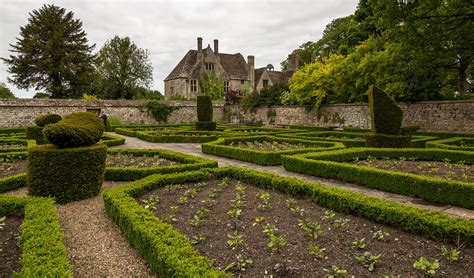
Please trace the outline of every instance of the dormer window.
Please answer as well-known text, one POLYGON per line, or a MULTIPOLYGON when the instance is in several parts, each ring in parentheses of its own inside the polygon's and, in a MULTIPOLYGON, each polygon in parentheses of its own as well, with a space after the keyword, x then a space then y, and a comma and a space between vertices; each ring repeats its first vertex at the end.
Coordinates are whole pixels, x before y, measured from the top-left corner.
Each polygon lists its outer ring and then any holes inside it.
POLYGON ((208 71, 214 71, 214 63, 206 62, 205 65, 205 70, 208 71))
POLYGON ((269 83, 270 82, 266 79, 263 79, 263 87, 268 87, 269 83))

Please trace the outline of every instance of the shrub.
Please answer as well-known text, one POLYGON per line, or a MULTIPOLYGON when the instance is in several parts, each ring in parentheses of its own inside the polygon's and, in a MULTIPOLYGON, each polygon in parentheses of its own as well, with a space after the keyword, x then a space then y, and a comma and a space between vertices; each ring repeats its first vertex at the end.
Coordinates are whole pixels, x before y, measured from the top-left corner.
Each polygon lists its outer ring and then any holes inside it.
POLYGON ((474 138, 470 137, 453 137, 447 139, 428 142, 427 143, 427 147, 436 148, 449 149, 458 150, 469 151, 474 152, 474 138))
POLYGON ((411 136, 393 135, 367 133, 363 135, 365 139, 365 144, 367 147, 380 148, 407 148, 411 146, 411 136))
POLYGON ((175 108, 166 104, 158 102, 159 101, 149 101, 142 105, 142 108, 146 109, 147 112, 150 113, 157 122, 167 122, 168 120, 169 115, 172 113, 175 108))
POLYGON ((72 201, 84 199, 98 194, 102 184, 104 175, 107 150, 107 146, 98 143, 97 145, 85 147, 60 149, 51 145, 46 145, 29 148, 28 163, 28 190, 30 195, 37 196, 54 197, 58 203, 66 203, 72 201))
POLYGON ((405 126, 401 127, 401 135, 412 135, 420 129, 420 126, 414 125, 410 125, 412 126, 405 126))
POLYGON ((43 132, 48 140, 48 141, 57 146, 65 148, 70 147, 90 146, 96 143, 100 140, 104 130, 104 126, 101 120, 95 114, 88 112, 77 112, 66 116, 62 120, 57 123, 48 125, 44 127, 43 132))
POLYGON ((26 138, 28 139, 35 140, 37 144, 47 144, 48 142, 46 138, 43 133, 43 127, 37 126, 31 126, 26 128, 26 138))
POLYGON ((211 122, 213 119, 213 109, 211 97, 203 95, 201 95, 197 97, 197 111, 198 121, 201 122, 211 122))
POLYGON ((60 115, 56 114, 45 114, 47 115, 42 115, 36 118, 34 121, 37 126, 42 127, 46 126, 46 125, 55 123, 59 122, 62 118, 60 115))
POLYGON ((203 130, 212 131, 216 129, 216 122, 202 122, 200 121, 195 123, 195 129, 198 130, 203 130))
POLYGON ((403 115, 403 111, 393 99, 386 93, 378 88, 374 85, 370 85, 368 92, 371 119, 372 123, 372 131, 377 134, 384 134, 399 135, 402 122, 403 115))

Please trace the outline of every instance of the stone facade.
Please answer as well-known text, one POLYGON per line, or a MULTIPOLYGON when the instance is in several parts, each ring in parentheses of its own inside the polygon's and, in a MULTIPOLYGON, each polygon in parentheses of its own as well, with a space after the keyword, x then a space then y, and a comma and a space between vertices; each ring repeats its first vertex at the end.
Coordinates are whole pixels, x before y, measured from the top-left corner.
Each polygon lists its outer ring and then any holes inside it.
MULTIPOLYGON (((261 122, 267 125, 271 124, 278 125, 306 125, 342 127, 351 126, 365 128, 370 128, 370 116, 367 104, 348 104, 328 105, 321 107, 317 112, 304 106, 281 106, 269 108, 260 108, 253 112, 245 111, 236 105, 225 105, 221 102, 214 102, 214 120, 234 123, 261 122)), ((123 124, 156 124, 156 121, 140 106, 146 101, 124 100, 53 100, 31 99, 0 99, 0 127, 15 127, 33 125, 33 120, 40 115, 50 113, 56 113, 63 115, 78 111, 84 111, 88 109, 103 109, 110 117, 119 118, 123 124)), ((404 125, 419 125, 424 131, 474 132, 474 100, 470 101, 449 101, 433 102, 399 103, 404 110, 404 125)), ((196 103, 192 101, 163 101, 177 108, 172 113, 169 118, 169 123, 193 122, 197 120, 196 111, 196 103)))
MULTIPOLYGON (((0 99, 0 127, 21 127, 34 125, 34 119, 38 116, 43 114, 54 113, 65 115, 74 112, 84 111, 89 109, 100 110, 104 111, 109 117, 120 119, 123 124, 154 124, 158 123, 140 106, 146 101, 124 100, 64 100, 56 99, 52 100, 34 99, 0 99)), ((189 101, 163 101, 169 105, 177 107, 170 115, 168 121, 170 123, 174 123, 193 122, 197 120, 196 109, 196 103, 189 101)), ((215 120, 219 120, 223 119, 223 103, 214 103, 214 116, 215 120)))

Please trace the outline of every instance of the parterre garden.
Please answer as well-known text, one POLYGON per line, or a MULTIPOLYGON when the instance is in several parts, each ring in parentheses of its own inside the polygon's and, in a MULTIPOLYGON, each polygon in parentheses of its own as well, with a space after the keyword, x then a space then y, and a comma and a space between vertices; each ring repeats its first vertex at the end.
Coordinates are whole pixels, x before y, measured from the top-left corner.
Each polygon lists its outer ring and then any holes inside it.
MULTIPOLYGON (((129 242, 147 262, 150 269, 160 277, 336 277, 351 276, 402 277, 424 276, 467 277, 474 271, 474 222, 467 218, 451 216, 443 212, 415 207, 331 186, 239 167, 217 168, 217 161, 168 150, 152 149, 122 149, 108 148, 126 143, 124 138, 104 131, 104 126, 91 114, 82 111, 64 117, 47 115, 37 118, 36 126, 25 129, 0 129, 0 193, 27 186, 29 196, 24 198, 0 195, 0 223, 1 275, 36 276, 73 276, 55 205, 83 199, 100 194, 103 180, 129 182, 123 185, 103 191, 105 210, 129 242)), ((371 131, 352 128, 341 131, 318 127, 294 126, 283 128, 221 125, 212 122, 212 116, 201 114, 197 124, 139 126, 135 125, 111 126, 116 133, 156 143, 202 143, 202 153, 264 165, 281 165, 288 171, 355 184, 369 188, 422 199, 434 205, 456 206, 471 211, 474 207, 473 134, 419 132, 413 127, 401 127, 401 115, 394 104, 375 88, 371 88, 369 96, 373 122, 371 131), (384 113, 384 121, 377 120, 379 111, 384 113), (384 109, 376 108, 382 102, 384 109)), ((208 108, 208 101, 200 100, 208 108)))

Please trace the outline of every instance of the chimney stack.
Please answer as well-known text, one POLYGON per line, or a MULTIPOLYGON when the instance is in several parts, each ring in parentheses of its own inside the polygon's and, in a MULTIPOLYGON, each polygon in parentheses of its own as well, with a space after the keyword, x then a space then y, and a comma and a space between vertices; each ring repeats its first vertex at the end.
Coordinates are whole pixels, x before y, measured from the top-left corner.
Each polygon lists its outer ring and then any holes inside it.
POLYGON ((198 52, 202 52, 202 39, 203 38, 199 37, 197 39, 197 48, 198 52))
POLYGON ((217 55, 219 54, 218 41, 217 39, 214 39, 214 54, 217 55))
POLYGON ((254 89, 255 83, 255 58, 253 55, 249 55, 247 58, 247 62, 248 78, 250 83, 250 87, 254 89))
POLYGON ((298 56, 296 53, 292 53, 288 55, 288 70, 290 71, 294 71, 298 70, 299 65, 298 60, 299 57, 298 56))

